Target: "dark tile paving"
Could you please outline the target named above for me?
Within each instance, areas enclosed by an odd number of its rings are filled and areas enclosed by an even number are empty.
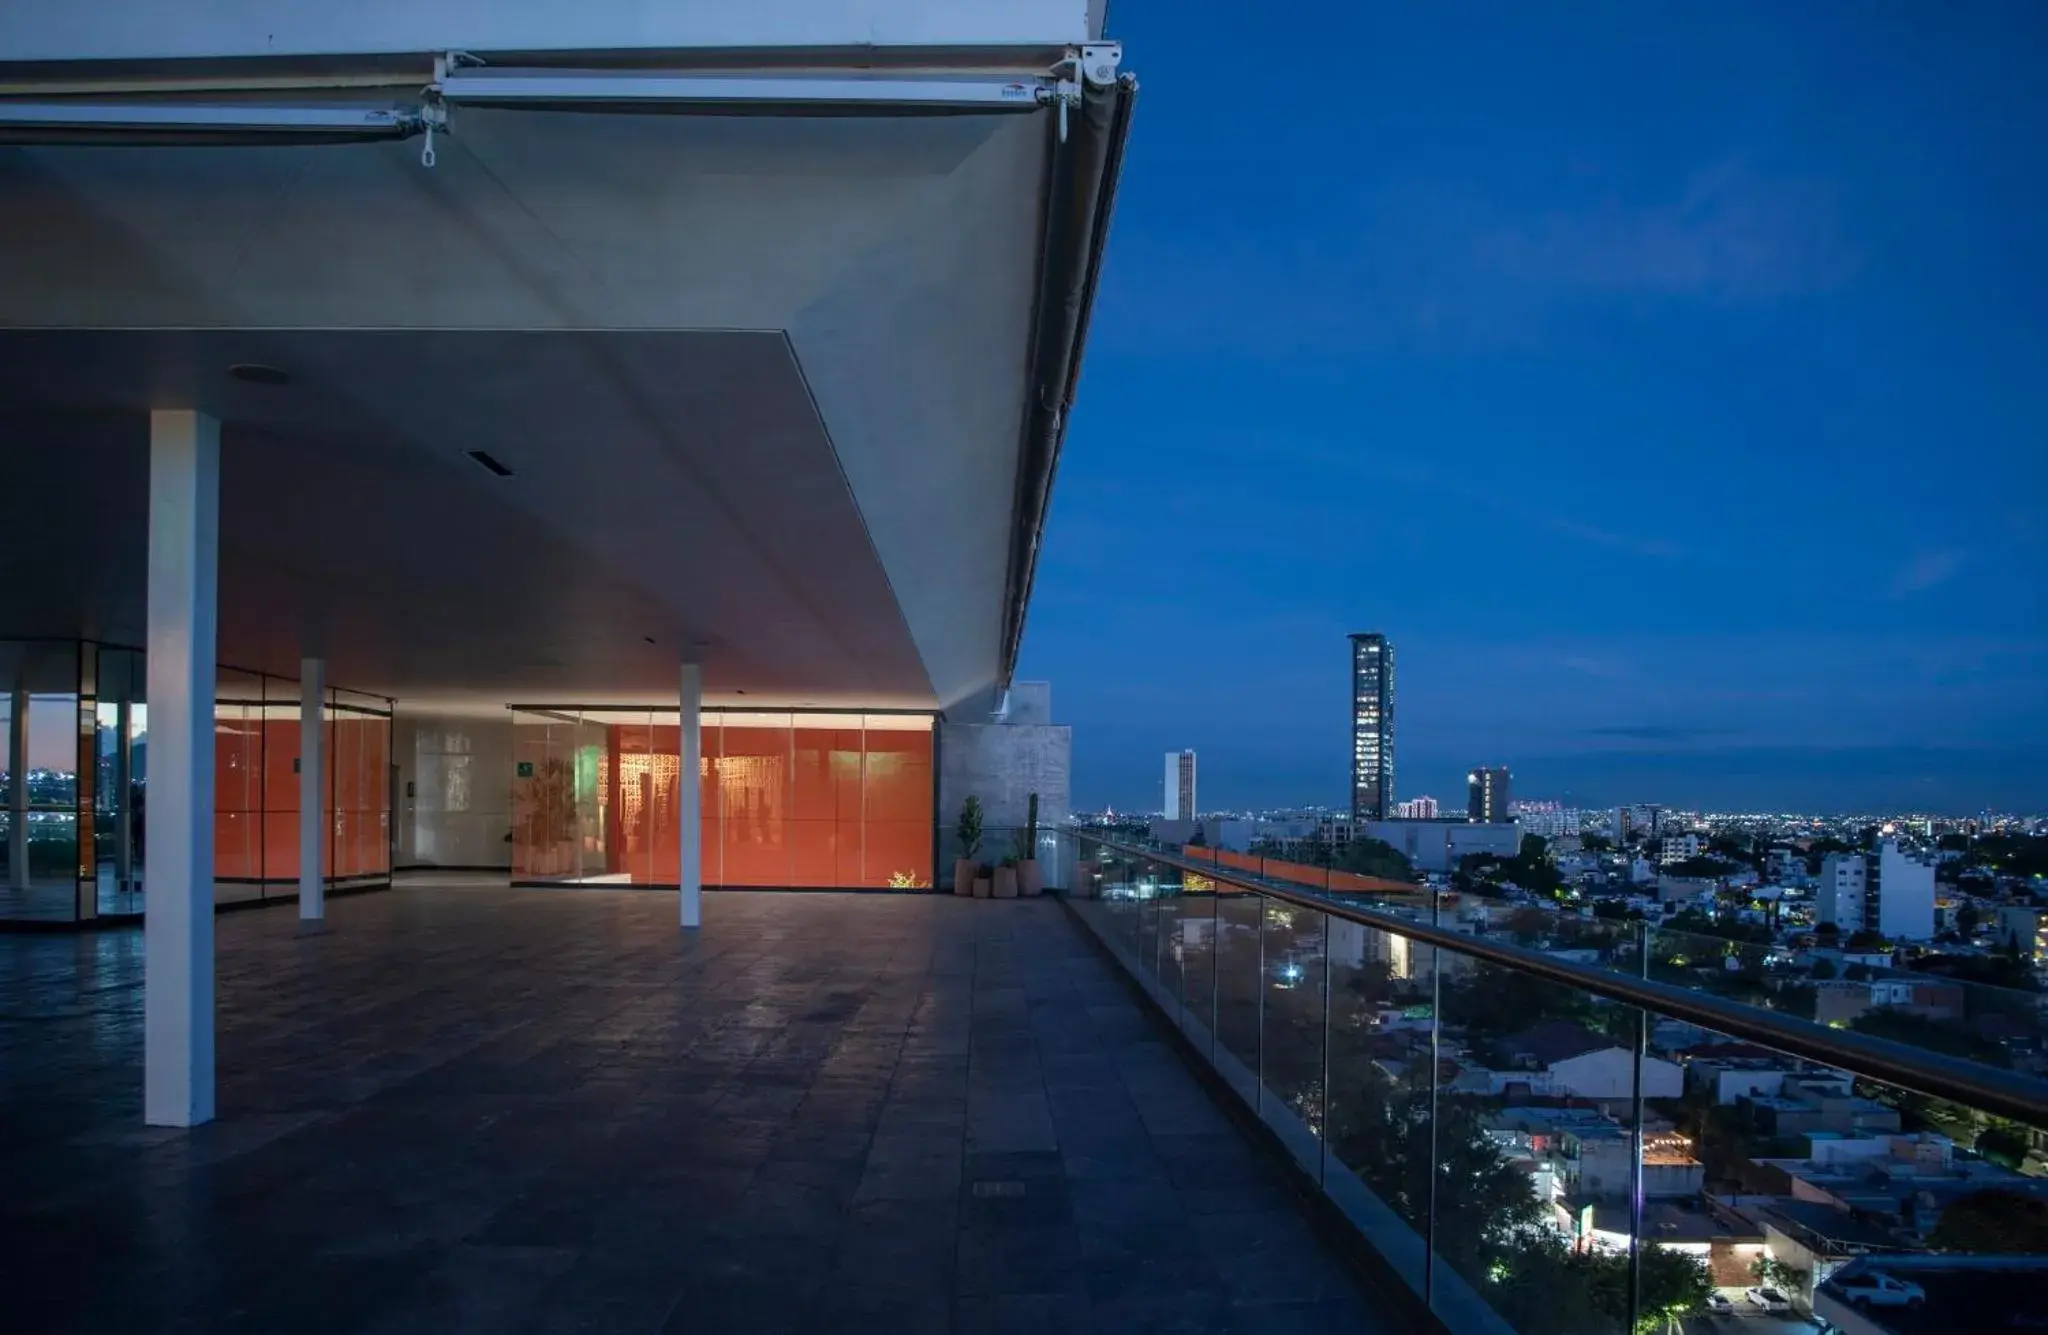
[[[141,933],[0,937],[0,1326],[12,1331],[719,1332],[959,1332],[1265,1332],[1381,1329],[1344,1269],[1058,905],[913,896],[713,894],[700,936],[680,935],[669,895],[474,886],[414,886],[330,905],[330,931],[306,936],[284,911],[218,918],[220,1121],[187,1134],[140,1125]]]

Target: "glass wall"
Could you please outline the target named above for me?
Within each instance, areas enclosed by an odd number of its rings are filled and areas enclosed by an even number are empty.
[[[0,810],[0,917],[29,920],[71,920],[80,913],[77,873],[81,858],[79,790],[80,721],[81,697],[79,646],[72,642],[0,641],[0,739],[5,795]],[[91,857],[89,820],[84,856]]]
[[[1407,1294],[1447,1329],[1503,1335],[1653,1335],[1745,1314],[1770,1329],[2001,1329],[2048,1320],[2041,1221],[2048,1126],[2048,1065],[2038,1058],[2039,994],[1950,982],[1883,1000],[1882,982],[1864,990],[1865,1016],[1889,1015],[1850,1044],[1782,996],[1745,1025],[1727,1019],[1754,962],[1659,934],[1639,922],[1568,917],[1568,945],[1529,928],[1464,922],[1447,895],[1387,908],[1328,898],[1351,918],[1221,868],[1075,835],[1083,866],[1073,907],[1230,1091],[1380,1263],[1387,1295]],[[1871,1035],[1940,1035],[1939,1056],[1921,1062],[1903,1041],[1872,1045]],[[1954,1062],[1974,1032],[1969,1071]],[[1973,1029],[1971,1018],[1995,1015],[2007,1022]]]
[[[390,703],[380,698],[334,689],[324,712],[326,758],[329,765],[330,842],[322,862],[327,876],[343,884],[387,879],[391,869],[392,788]]]
[[[136,650],[85,642],[0,642],[0,719],[10,749],[0,769],[0,918],[65,921],[141,914],[147,907],[148,718],[145,655]],[[222,667],[216,680],[214,837],[217,903],[295,895],[298,875],[299,685],[292,679]],[[389,700],[337,690],[328,693],[325,757],[331,818],[323,824],[323,869],[332,883],[382,882],[390,876],[391,789]],[[16,820],[12,752],[17,732],[25,757],[24,805]],[[26,834],[17,859],[14,825]]]
[[[674,885],[683,801],[698,803],[703,881],[709,885],[838,888],[920,888],[932,885],[934,783],[931,717],[924,715],[706,710],[701,717],[701,761],[693,798],[679,775],[680,730],[676,710],[562,710],[533,707],[514,710],[513,879],[544,883]]]

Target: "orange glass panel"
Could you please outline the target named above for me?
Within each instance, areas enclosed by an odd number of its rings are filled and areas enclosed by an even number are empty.
[[[864,876],[859,884],[875,887],[929,887],[932,883],[932,850],[933,828],[929,815],[919,821],[867,821],[865,827]]]
[[[358,861],[365,873],[388,875],[391,870],[391,786],[390,753],[392,724],[388,716],[368,720],[364,739],[363,756],[365,793],[364,818],[361,823]]]
[[[859,885],[861,837],[860,820],[861,733],[857,727],[803,727],[804,716],[798,716],[798,726],[793,729],[793,768],[791,842],[791,885],[818,887]]]
[[[723,729],[717,715],[700,715],[699,815],[700,865],[700,883],[704,885],[724,884],[723,842],[720,815],[719,762],[723,756]]]
[[[262,877],[267,881],[295,882],[298,875],[298,776],[295,765],[298,754],[298,720],[284,718],[282,707],[270,706],[261,724],[263,781],[262,788]]]
[[[836,854],[833,885],[839,887],[857,887],[863,885],[863,867],[866,843],[866,829],[857,818],[836,822],[835,850]]]
[[[259,723],[249,718],[247,706],[231,703],[216,706],[215,737],[215,873],[217,878],[243,880],[260,878],[261,751],[262,737]]]
[[[679,738],[678,729],[657,729],[644,724],[613,725],[608,730],[613,772],[608,789],[613,806],[607,817],[607,865],[613,873],[626,873],[634,884],[676,883],[674,869],[679,848],[672,835],[664,848],[657,832],[663,824],[659,811],[665,800],[673,808]]]
[[[646,881],[659,885],[675,885],[679,879],[680,837],[680,808],[684,791],[679,772],[680,727],[657,724],[648,726],[650,773],[647,801],[647,838],[650,851]]]
[[[790,883],[791,872],[786,828],[790,795],[790,730],[786,727],[736,726],[723,727],[722,754],[717,763],[721,816],[722,884],[738,886],[782,886]]]
[[[323,761],[327,767],[322,789],[324,809],[322,826],[325,846],[322,851],[323,873],[331,877],[354,876],[353,819],[358,797],[357,721],[330,708],[324,712]]]
[[[869,729],[866,734],[865,801],[862,817],[871,825],[877,822],[920,822],[929,830],[933,822],[932,732]]]
[[[834,821],[812,819],[787,821],[785,828],[789,844],[789,885],[819,888],[840,886],[837,847],[840,826]],[[852,830],[857,839],[859,831],[857,824]]]

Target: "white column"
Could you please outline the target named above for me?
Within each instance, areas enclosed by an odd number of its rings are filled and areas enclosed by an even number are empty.
[[[323,706],[326,693],[324,659],[303,658],[300,671],[299,810],[299,918],[304,923],[324,920],[323,850],[330,841],[326,801]]]
[[[701,666],[688,662],[680,667],[680,746],[678,780],[679,877],[679,921],[683,928],[698,928],[701,923],[701,713],[702,693]]]
[[[193,1126],[213,1119],[215,1106],[213,909],[214,705],[216,670],[219,423],[195,411],[152,411],[148,537],[147,675],[150,789],[145,812],[149,880],[145,918],[145,1121],[153,1126]]]
[[[12,692],[9,734],[10,814],[9,837],[10,878],[14,889],[26,890],[30,887],[28,860],[28,827],[29,793],[28,787],[29,693],[25,688],[17,687]]]

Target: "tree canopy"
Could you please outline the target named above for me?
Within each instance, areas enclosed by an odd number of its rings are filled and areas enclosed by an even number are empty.
[[[1992,1188],[1965,1195],[1949,1205],[1928,1237],[1928,1245],[1939,1251],[2041,1254],[2048,1253],[2048,1201],[2038,1196],[2008,1189]]]
[[[1867,1011],[1852,1022],[1851,1027],[1857,1031],[1932,1051],[1960,1057],[1998,1067],[2010,1067],[2010,1058],[2002,1046],[1959,1024],[1933,1019],[1896,1009],[1881,1008]]]
[[[1549,857],[1546,843],[1540,836],[1524,835],[1516,856],[1511,858],[1489,853],[1470,854],[1460,859],[1454,880],[1461,889],[1483,892],[1484,887],[1512,884],[1537,893],[1552,893],[1564,886],[1563,878]]]
[[[1393,880],[1411,881],[1415,879],[1414,868],[1405,855],[1383,840],[1360,836],[1352,839],[1339,853],[1336,860],[1336,869],[1361,875]]]

